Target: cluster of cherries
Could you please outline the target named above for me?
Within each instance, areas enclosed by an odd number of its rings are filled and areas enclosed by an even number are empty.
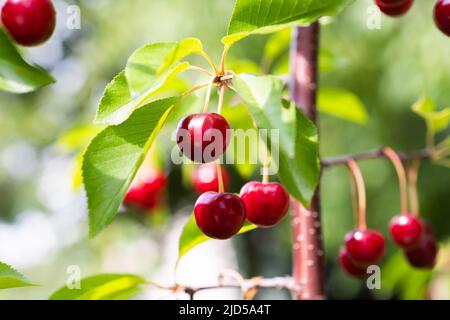
[[[407,213],[404,213],[393,218],[390,224],[390,233],[395,243],[403,249],[408,260],[411,265],[418,268],[432,268],[435,264],[437,254],[438,250],[438,246],[431,226],[428,222],[424,221],[415,215]]]
[[[403,249],[407,259],[412,266],[418,268],[433,268],[435,264],[438,251],[438,245],[433,233],[431,225],[423,220],[416,214],[409,213],[407,208],[406,191],[406,178],[403,167],[400,160],[393,150],[387,148],[385,151],[386,156],[391,159],[395,166],[399,177],[401,192],[401,201],[402,213],[394,217],[391,221],[389,227],[390,234],[393,240],[399,247]],[[356,277],[363,277],[367,276],[367,267],[380,261],[383,257],[385,249],[385,240],[383,234],[378,231],[366,228],[365,213],[365,196],[364,185],[362,175],[356,163],[352,160],[348,165],[355,178],[356,186],[358,190],[357,202],[359,210],[358,217],[358,228],[348,233],[345,237],[345,244],[339,253],[339,262],[342,268],[349,274]]]
[[[414,0],[375,0],[376,5],[380,8],[381,11],[387,15],[392,16],[398,16],[406,13],[412,7]],[[450,0],[438,0],[434,8],[434,19],[437,26],[444,34],[450,36]]]
[[[2,8],[1,15],[1,22],[7,32],[15,42],[23,46],[34,46],[39,45],[47,41],[54,32],[56,23],[56,12],[51,0],[7,0]]]
[[[250,182],[243,186],[239,195],[225,192],[229,185],[229,175],[226,169],[221,165],[217,161],[226,150],[229,144],[228,132],[230,127],[226,119],[218,113],[202,113],[188,116],[182,119],[177,129],[177,143],[182,153],[193,161],[200,163],[193,172],[192,179],[192,186],[200,195],[194,207],[194,214],[199,229],[207,236],[216,239],[229,239],[240,231],[246,220],[260,227],[271,227],[277,224],[287,213],[290,201],[289,194],[281,184],[274,182]],[[125,205],[137,208],[142,212],[149,213],[161,204],[162,194],[166,185],[166,178],[163,172],[143,166],[139,171],[124,199]],[[213,135],[210,131],[215,131],[220,135]],[[212,135],[221,141],[211,139]]]
[[[391,220],[389,228],[391,237],[396,244],[403,249],[406,257],[409,262],[413,267],[426,269],[434,267],[438,250],[438,245],[433,233],[431,225],[413,214],[407,213],[402,213]],[[345,238],[345,245],[341,250],[339,254],[339,261],[343,269],[352,276],[359,277],[363,277],[367,276],[367,267],[377,263],[383,258],[385,247],[385,243],[384,236],[379,232],[375,230],[365,229],[359,228],[348,233]]]
[[[217,161],[225,152],[230,142],[229,133],[230,127],[226,119],[218,113],[201,113],[187,116],[179,124],[177,130],[177,143],[182,153],[195,162],[202,163],[194,173],[194,187],[201,194],[194,206],[194,214],[199,229],[207,236],[217,239],[228,239],[238,233],[247,219],[252,223],[261,227],[270,227],[276,225],[287,213],[289,206],[289,195],[283,186],[278,183],[262,182],[249,182],[241,190],[240,195],[225,192],[228,182],[228,174]]]

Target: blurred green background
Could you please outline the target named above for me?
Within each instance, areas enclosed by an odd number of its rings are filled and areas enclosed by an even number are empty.
[[[54,1],[58,9],[58,30],[50,42],[43,46],[24,51],[26,58],[50,70],[57,79],[56,84],[25,96],[0,93],[0,260],[18,268],[40,287],[0,291],[0,299],[44,299],[66,282],[68,266],[79,266],[82,277],[103,272],[138,273],[156,282],[171,284],[181,227],[191,211],[196,197],[183,177],[181,168],[170,163],[168,153],[174,143],[170,138],[170,129],[164,131],[154,152],[158,163],[169,175],[168,208],[160,215],[165,219],[145,219],[124,213],[95,240],[88,240],[87,217],[83,192],[73,186],[73,175],[79,150],[86,142],[79,130],[73,143],[62,143],[60,138],[69,130],[89,125],[104,87],[123,67],[129,55],[137,48],[149,42],[177,40],[192,36],[198,37],[215,60],[219,60],[222,49],[220,38],[225,34],[234,1],[206,0],[137,0],[131,1],[87,0],[83,1]],[[337,18],[324,20],[322,32],[322,45],[328,56],[327,65],[321,74],[321,84],[349,89],[361,98],[369,113],[369,121],[363,126],[325,115],[320,117],[321,151],[324,157],[360,151],[388,145],[400,150],[414,150],[424,148],[426,130],[424,122],[409,109],[424,91],[441,107],[450,106],[450,40],[437,30],[431,18],[433,1],[417,1],[409,14],[399,19],[381,18],[381,29],[370,30],[367,26],[369,0],[358,0]],[[364,282],[352,279],[343,273],[337,264],[337,253],[345,235],[353,226],[348,176],[345,167],[328,169],[323,174],[322,195],[324,237],[327,265],[327,292],[332,299],[397,299],[450,298],[449,250],[446,245],[450,231],[450,169],[424,162],[420,172],[419,187],[422,215],[433,224],[442,247],[439,265],[434,272],[416,271],[407,266],[398,248],[391,243],[382,268],[383,282],[381,290],[368,291]],[[224,268],[238,269],[245,277],[288,275],[291,270],[291,246],[290,222],[287,217],[279,227],[268,230],[257,230],[227,242],[210,242],[195,249],[183,259],[177,278],[185,284],[210,284]],[[369,227],[379,229],[387,236],[388,220],[399,211],[398,185],[393,167],[385,159],[360,163],[367,185]],[[268,36],[257,36],[241,41],[230,52],[231,64],[242,71],[258,71]],[[70,4],[81,7],[81,30],[69,30],[66,26]],[[232,178],[231,190],[237,192],[245,181],[233,167],[228,167]],[[259,293],[258,298],[277,299],[290,298],[286,292],[267,290]],[[223,291],[203,294],[198,298],[238,298],[237,292]],[[286,68],[287,51],[276,60],[270,71],[283,72]],[[139,298],[160,298],[168,295],[149,288]],[[89,137],[90,127],[83,132]],[[254,178],[259,179],[256,169]]]

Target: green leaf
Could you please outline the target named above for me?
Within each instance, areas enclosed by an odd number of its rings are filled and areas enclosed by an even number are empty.
[[[262,34],[275,32],[293,25],[306,25],[314,21],[323,16],[335,15],[354,0],[256,0],[237,0],[234,9],[228,29],[227,36],[221,40],[225,45],[230,46],[236,42],[252,34]]]
[[[180,259],[188,252],[193,248],[200,244],[212,239],[208,237],[198,228],[194,215],[193,215],[186,224],[183,229],[179,242],[179,250],[178,259]],[[253,230],[258,227],[248,222],[247,221],[242,228],[239,233],[240,234],[246,233]]]
[[[173,97],[153,102],[135,111],[128,120],[117,126],[109,126],[93,139],[84,156],[83,167],[83,180],[88,200],[90,223],[90,233],[93,237],[110,223],[116,215],[123,199],[138,169],[142,163],[150,147],[178,99]]]
[[[118,74],[107,86],[98,108],[94,123],[106,125],[117,125],[124,121],[137,109],[148,103],[165,96],[163,90],[167,85],[176,80],[176,77],[190,66],[188,62],[180,62],[180,60],[191,54],[202,54],[203,50],[202,43],[197,39],[191,37],[180,42],[169,42],[149,44],[135,51],[128,60],[125,70]]]
[[[49,300],[127,300],[141,291],[141,285],[147,282],[143,278],[135,275],[127,274],[102,274],[85,278],[80,281],[80,289],[70,288],[65,286],[58,290],[49,297]]]
[[[426,94],[423,94],[417,102],[415,102],[411,109],[421,115],[432,113],[436,110],[436,106],[434,102],[431,98],[431,97]]]
[[[79,125],[71,128],[61,135],[56,142],[56,146],[62,150],[69,152],[74,151],[79,151],[84,149],[88,146],[90,142],[102,129],[102,127],[93,125]]]
[[[5,289],[23,287],[33,286],[24,275],[14,269],[10,266],[4,263],[0,262],[0,289]]]
[[[311,199],[318,184],[320,165],[318,154],[317,130],[313,123],[307,119],[303,113],[292,104],[282,105],[283,81],[273,76],[263,76],[259,77],[247,74],[236,75],[233,81],[234,86],[246,105],[256,124],[259,129],[279,130],[279,141],[271,141],[269,132],[268,143],[272,156],[278,167],[280,179],[292,196],[301,201],[305,206],[309,207]],[[278,154],[278,159],[274,158],[273,154]]]
[[[365,124],[368,119],[368,115],[364,105],[360,99],[353,93],[344,89],[338,88],[321,88],[318,93],[318,109],[320,111],[339,118],[360,124]]]
[[[187,38],[178,43],[174,42],[155,43],[147,45],[135,51],[129,58],[125,71],[130,89],[134,96],[142,92],[153,88],[158,85],[158,80],[182,59],[191,54],[200,53],[204,50],[201,43],[198,39],[192,38]]]
[[[440,111],[436,111],[436,106],[432,99],[428,95],[424,95],[412,106],[412,110],[420,116],[426,121],[427,127],[431,134],[435,134],[444,130],[449,126],[450,122],[450,108],[446,108]]]
[[[25,93],[33,91],[39,88],[55,82],[54,78],[47,73],[46,71],[39,67],[30,65],[22,58],[17,50],[3,30],[0,27],[0,90],[16,93]]]

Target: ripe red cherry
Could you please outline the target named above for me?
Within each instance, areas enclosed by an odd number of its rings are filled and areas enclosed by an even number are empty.
[[[392,16],[396,16],[401,15],[407,12],[411,7],[413,3],[413,0],[375,0],[376,4],[380,9],[381,11],[387,15]]]
[[[8,32],[17,43],[24,46],[33,46],[41,44],[50,38],[54,31],[56,23],[56,14],[54,6],[50,0],[8,0],[2,8],[1,17],[2,22]]]
[[[347,272],[350,275],[355,277],[362,278],[367,276],[366,268],[355,265],[354,263],[349,256],[347,251],[346,248],[341,248],[340,252],[339,253],[339,262],[343,270]]]
[[[272,183],[248,182],[241,190],[240,195],[246,207],[247,219],[252,223],[261,227],[270,227],[276,225],[286,214],[288,210],[290,198],[288,193],[282,185],[274,182]]]
[[[151,168],[141,168],[125,197],[124,202],[125,205],[136,207],[147,212],[161,204],[162,194],[166,185],[166,176],[161,172]]]
[[[411,265],[417,268],[431,269],[435,266],[438,249],[438,245],[433,235],[424,233],[418,245],[412,249],[405,251],[405,256],[406,254],[407,259]]]
[[[362,267],[378,262],[382,258],[384,254],[385,243],[383,235],[377,231],[371,230],[353,230],[346,235],[345,240],[345,245],[349,256],[354,263]]]
[[[193,174],[193,185],[195,190],[200,194],[211,191],[212,192],[219,192],[219,182],[217,168],[217,164],[204,164],[197,167]],[[226,191],[228,188],[229,180],[229,176],[227,171],[223,165],[221,170],[224,187]]]
[[[196,202],[194,209],[195,218],[198,226],[203,233],[209,237],[222,240],[231,238],[234,235],[238,233],[244,224],[246,216],[245,207],[244,203],[237,195],[229,193],[224,193],[208,192],[201,195]]]
[[[226,119],[218,113],[202,113],[190,115],[181,120],[177,129],[177,142],[183,154],[192,160],[199,163],[208,163],[218,159],[225,151],[230,141],[230,138],[227,133],[230,128]]]
[[[441,31],[448,36],[450,36],[450,1],[448,0],[439,0],[436,4],[434,10],[434,19],[436,24]]]
[[[390,223],[390,232],[392,237],[396,244],[403,248],[410,248],[414,246],[419,242],[422,235],[422,224],[421,220],[417,217],[413,215],[409,214],[401,214],[393,218]]]

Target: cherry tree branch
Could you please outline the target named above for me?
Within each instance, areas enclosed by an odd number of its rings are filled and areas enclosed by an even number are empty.
[[[259,277],[251,279],[243,279],[242,281],[238,281],[234,279],[221,280],[218,284],[209,286],[197,287],[182,287],[182,291],[189,295],[192,300],[197,292],[198,293],[202,291],[218,289],[241,289],[243,296],[245,300],[252,299],[259,289],[275,289],[280,290],[285,289],[291,292],[296,292],[295,283],[291,277],[260,278]]]
[[[384,153],[384,148],[380,148],[374,150],[366,151],[358,153],[345,155],[337,157],[327,158],[321,160],[322,168],[327,168],[339,165],[346,165],[350,159],[351,160],[358,161],[382,158],[386,158],[386,155]],[[427,159],[431,158],[433,154],[433,150],[429,149],[424,149],[415,151],[407,152],[397,152],[398,156],[403,160],[422,159]]]
[[[310,208],[306,208],[299,202],[294,200],[292,213],[293,237],[293,277],[297,285],[302,287],[301,292],[293,295],[294,299],[309,300],[325,299],[325,266],[321,227],[320,188],[319,184],[311,202]],[[317,108],[316,104],[318,81],[318,59],[320,36],[320,24],[316,22],[309,26],[294,28],[291,41],[290,64],[290,86],[292,99],[312,122],[317,123]]]
[[[247,300],[253,299],[254,295],[261,289],[268,289],[287,290],[294,294],[299,292],[299,288],[296,287],[295,283],[291,277],[280,277],[268,278],[256,277],[249,279],[244,279],[240,276],[226,277],[223,275],[219,277],[219,281],[215,284],[196,287],[179,285],[179,284],[170,287],[166,287],[155,284],[151,284],[160,289],[170,291],[174,293],[184,293],[188,295],[192,301],[194,299],[195,295],[200,292],[209,290],[226,289],[237,289],[241,290],[243,298]]]

